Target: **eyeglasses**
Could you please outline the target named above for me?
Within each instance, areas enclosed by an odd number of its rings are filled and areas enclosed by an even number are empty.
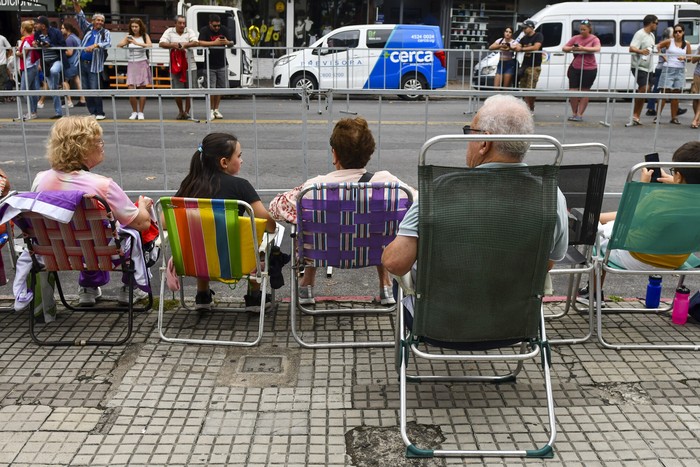
[[[676,172],[677,174],[677,169],[676,169],[672,167],[668,169],[670,175],[673,176],[674,176]]]
[[[471,133],[487,133],[486,131],[476,128],[472,128],[471,124],[466,124],[468,125],[464,125],[462,129],[464,134],[467,135]]]
[[[216,24],[218,23],[212,23],[211,26],[212,28],[217,29],[221,27],[220,23]]]
[[[658,21],[654,21],[652,24],[658,25],[659,24]]]
[[[682,33],[685,31],[681,30],[674,30],[674,33]]]

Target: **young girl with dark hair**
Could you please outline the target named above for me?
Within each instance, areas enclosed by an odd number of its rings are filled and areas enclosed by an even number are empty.
[[[203,140],[201,144],[192,156],[189,173],[182,182],[176,195],[178,197],[222,199],[236,199],[250,204],[256,218],[267,219],[267,226],[266,231],[271,233],[275,232],[276,224],[265,208],[253,186],[245,179],[236,176],[240,170],[243,162],[242,157],[241,145],[236,136],[225,133],[210,133]],[[211,310],[213,292],[209,287],[209,281],[202,279],[197,279],[197,293],[195,299],[195,309],[200,310]],[[246,303],[246,309],[250,311],[259,310],[261,295],[258,284],[250,281],[248,293],[245,297]],[[239,216],[245,213],[244,209],[239,207]]]

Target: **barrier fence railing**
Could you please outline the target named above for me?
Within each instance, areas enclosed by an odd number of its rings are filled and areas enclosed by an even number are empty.
[[[16,97],[16,115],[21,115],[26,108],[28,98],[44,95],[103,97],[108,103],[106,108],[109,119],[101,122],[105,132],[114,145],[110,150],[110,157],[117,157],[117,174],[113,177],[123,186],[124,182],[121,132],[127,131],[119,124],[127,117],[118,115],[117,100],[131,96],[142,96],[157,102],[157,119],[149,119],[158,123],[159,148],[152,148],[149,155],[160,154],[160,170],[162,174],[162,190],[169,191],[176,188],[170,178],[166,125],[171,125],[173,117],[167,118],[166,113],[174,114],[174,105],[169,102],[166,110],[164,101],[179,97],[192,97],[195,101],[195,108],[205,108],[205,117],[201,120],[207,133],[214,129],[214,124],[206,115],[211,95],[234,96],[240,99],[249,99],[251,106],[245,118],[252,126],[252,147],[246,146],[247,160],[252,158],[254,173],[251,182],[263,192],[277,192],[291,187],[261,187],[260,178],[267,168],[260,165],[259,145],[261,137],[258,122],[259,114],[268,107],[270,99],[296,97],[299,91],[285,88],[245,89],[132,89],[21,91],[16,90],[0,92],[0,97]],[[349,107],[349,95],[359,94],[357,89],[334,89],[315,92],[301,91],[302,98],[291,105],[298,110],[298,149],[301,155],[301,179],[309,179],[310,135],[309,130],[311,117],[317,125],[320,115],[326,114],[324,122],[327,136],[331,133],[334,120],[346,113],[354,113]],[[409,111],[416,122],[411,128],[411,134],[428,140],[431,111],[440,111],[444,100],[463,102],[477,108],[480,101],[501,91],[492,89],[486,90],[441,89],[437,90],[414,90],[409,92],[419,96],[418,102],[408,103],[404,111]],[[605,106],[605,123],[615,122],[615,108],[632,106],[620,101],[631,97],[658,98],[660,94],[611,91],[546,91],[513,89],[508,92],[518,97],[532,96],[561,102],[563,109],[568,107],[567,100],[573,97],[595,97]],[[372,162],[382,169],[382,148],[385,137],[384,108],[388,99],[386,90],[362,90],[361,95],[375,101],[376,128],[373,132],[377,141],[377,148]],[[27,181],[26,186],[30,185],[34,175],[30,165],[28,148],[30,144],[27,127],[41,123],[14,118],[23,142]],[[583,128],[567,121],[566,109],[561,116],[560,134],[555,135],[564,143],[579,138]],[[597,140],[606,144],[614,155],[615,149],[612,124],[598,129]],[[650,152],[656,150],[659,126],[655,125],[650,143],[639,151]],[[332,170],[330,150],[325,148],[327,172]],[[66,115],[85,112],[81,110],[65,108]],[[627,112],[622,112],[624,116],[616,121],[621,123],[629,121]],[[406,93],[410,91],[396,90],[390,94]],[[462,126],[454,124],[454,131],[459,132]],[[693,99],[688,94],[680,98]],[[689,133],[694,139],[698,133]],[[471,118],[463,116],[463,122]],[[664,142],[664,148],[672,145]],[[149,137],[156,136],[151,130]],[[643,137],[650,137],[648,131]]]

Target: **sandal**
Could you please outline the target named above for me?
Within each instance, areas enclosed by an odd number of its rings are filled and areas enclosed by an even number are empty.
[[[673,124],[680,125],[680,123],[678,119],[676,118],[672,118],[674,119],[671,119],[669,123]]]
[[[694,122],[689,126],[693,129],[697,129],[700,128],[700,124],[695,122]]]
[[[625,124],[626,127],[639,126],[643,125],[642,124],[641,121],[637,118],[632,118],[632,119],[629,123]]]

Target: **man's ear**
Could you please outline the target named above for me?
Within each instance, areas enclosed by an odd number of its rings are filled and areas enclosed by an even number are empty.
[[[480,146],[479,150],[480,154],[484,155],[490,152],[492,145],[492,141],[482,141],[481,143],[480,141]]]

